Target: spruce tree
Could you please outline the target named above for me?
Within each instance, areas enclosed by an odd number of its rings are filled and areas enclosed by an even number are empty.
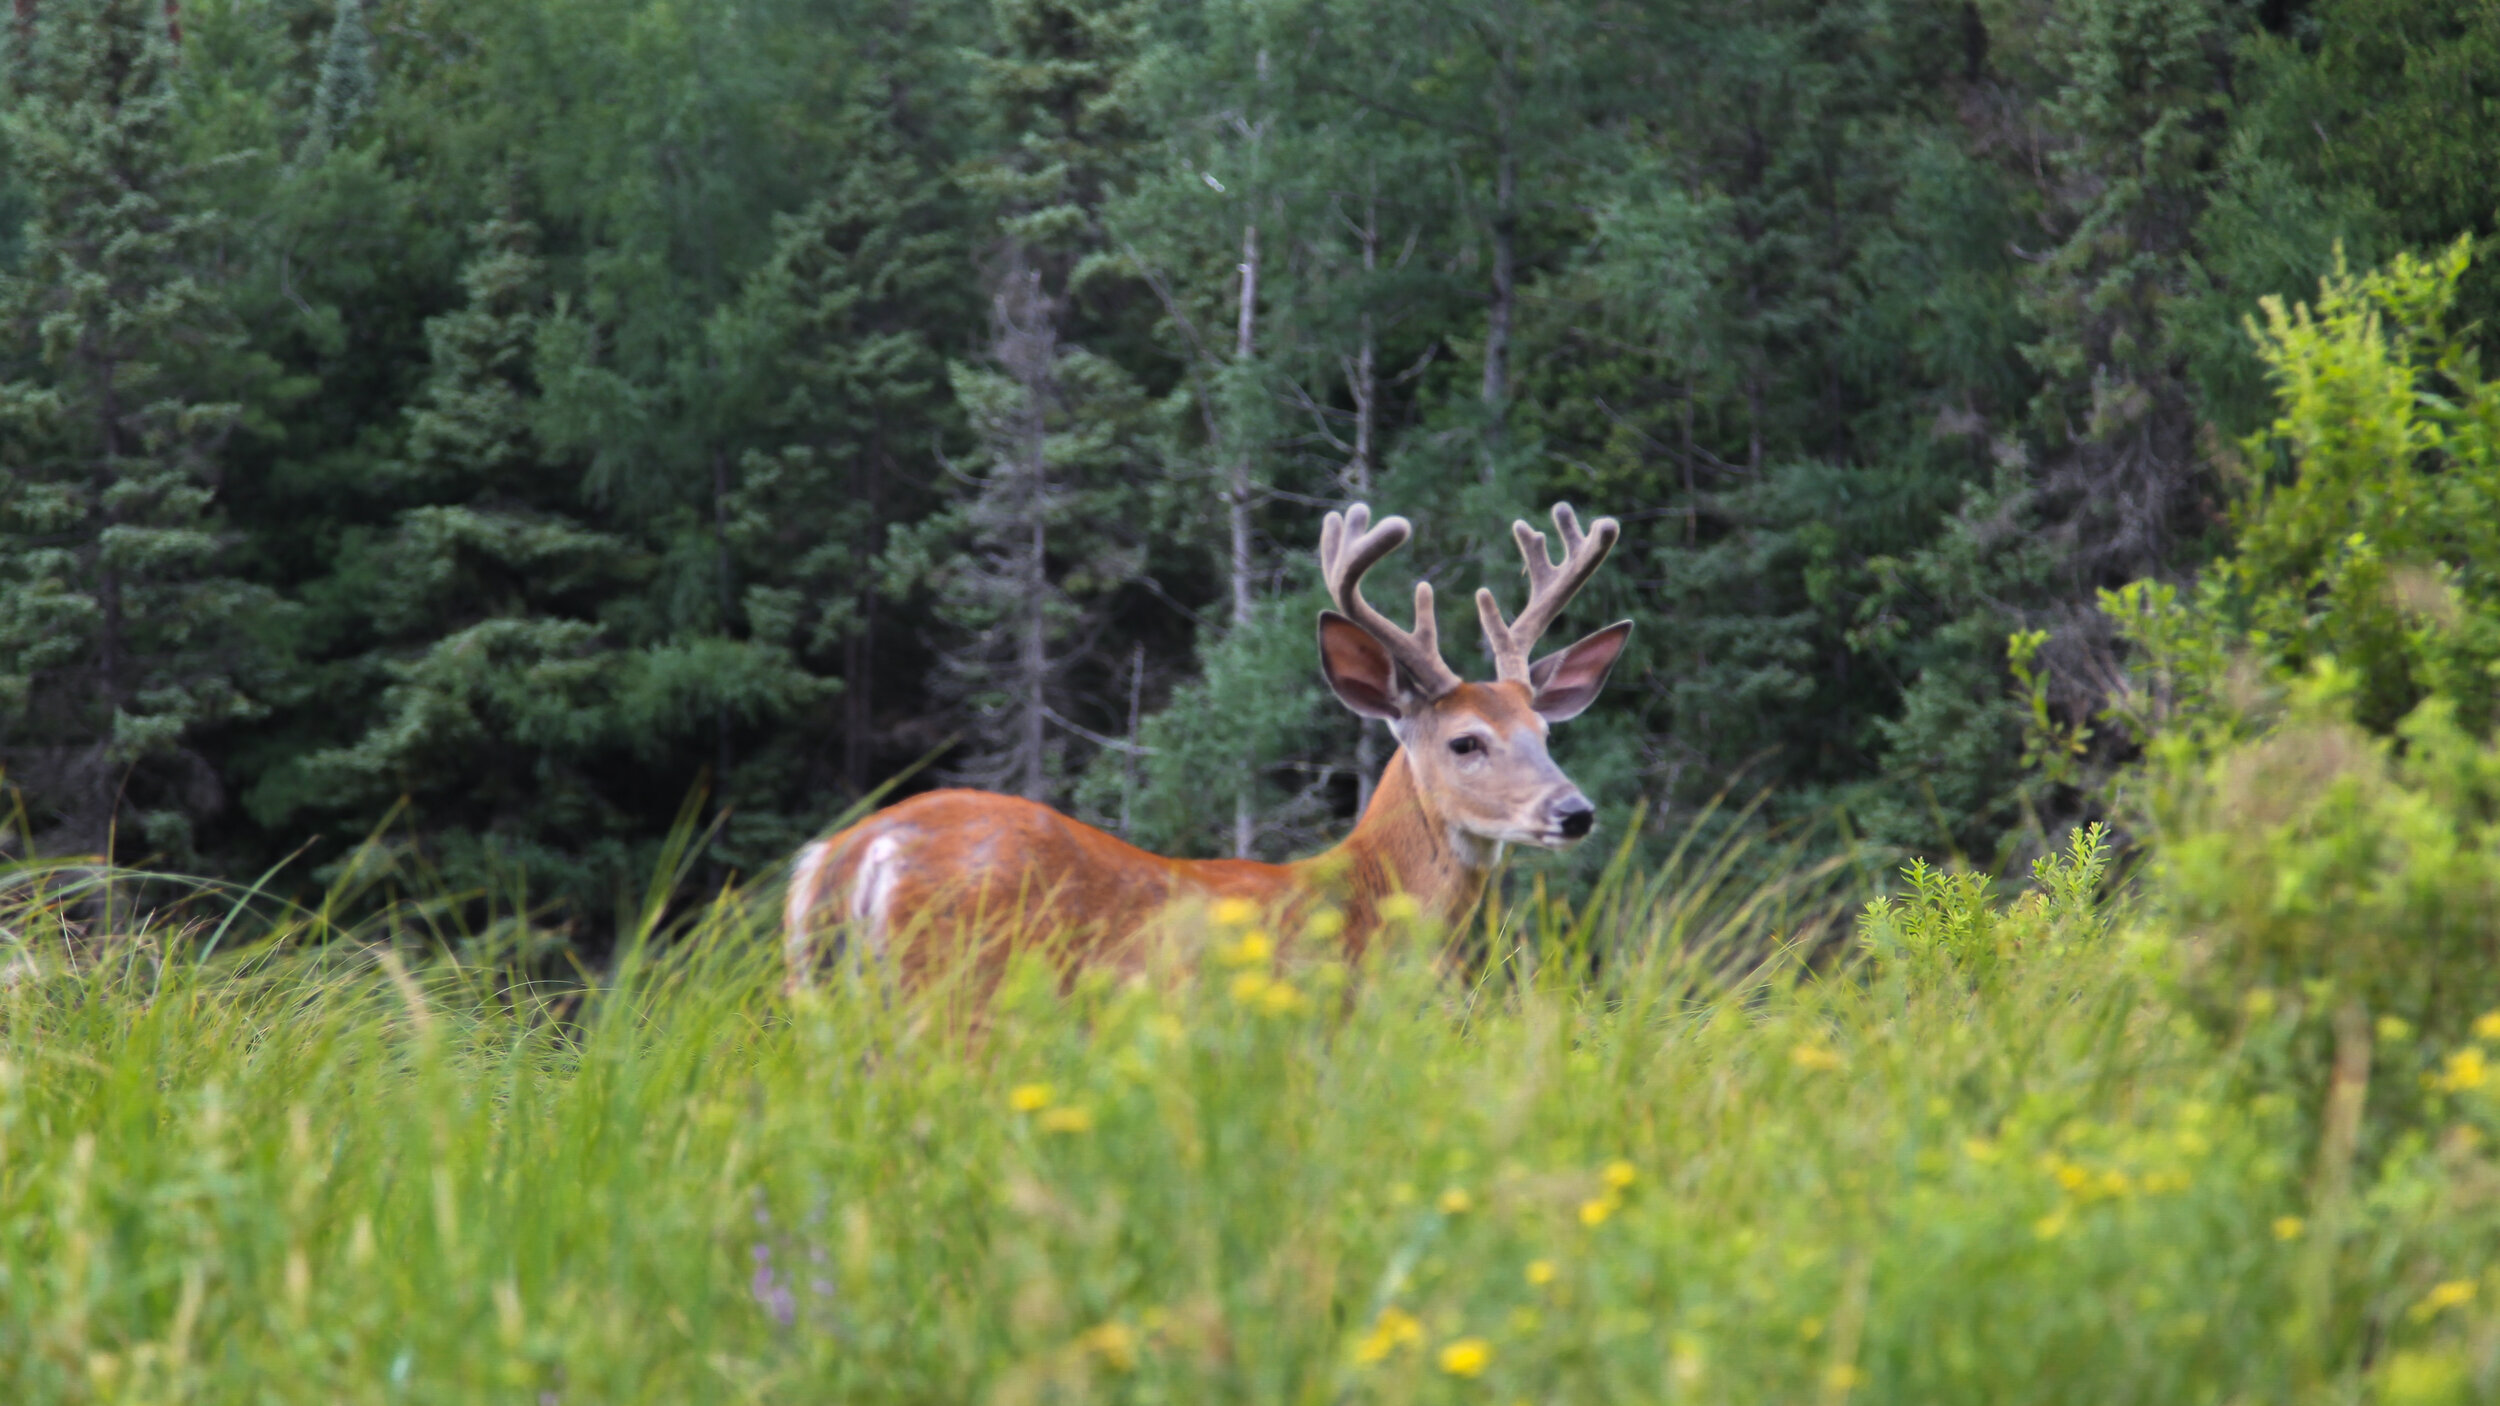
[[[955,773],[966,780],[1038,799],[1057,798],[1071,773],[1070,760],[1117,724],[1108,703],[1113,669],[1094,647],[1118,592],[1140,569],[1155,415],[1141,388],[1117,359],[1068,335],[1074,330],[1115,345],[1123,334],[1119,261],[1103,234],[1100,214],[1138,154],[1128,75],[1141,43],[1144,8],[1133,0],[1014,0],[997,8],[996,49],[982,61],[979,87],[989,104],[1001,154],[972,172],[972,187],[996,203],[999,239],[987,262],[993,329],[985,359],[953,368],[953,387],[980,442],[956,502],[932,530],[943,543],[925,551],[940,618],[952,636],[935,684],[964,710],[971,746]]]
[[[189,863],[195,823],[223,809],[223,786],[201,744],[217,728],[258,713],[272,594],[232,574],[218,508],[223,449],[244,414],[238,395],[259,373],[218,292],[218,216],[194,202],[197,170],[183,153],[177,46],[163,6],[148,0],[34,6],[9,31],[0,148],[31,210],[18,263],[0,286],[0,321],[9,343],[0,378],[0,729],[10,779],[26,793],[38,849],[97,852],[118,835],[122,849]]]
[[[971,257],[961,231],[966,215],[959,190],[906,148],[883,113],[851,113],[846,129],[856,158],[826,195],[777,221],[774,251],[706,330],[722,379],[721,413],[760,442],[740,455],[720,526],[734,554],[739,614],[755,640],[785,649],[812,671],[840,679],[842,696],[817,726],[787,733],[743,763],[738,793],[750,809],[739,825],[752,830],[759,801],[807,826],[916,758],[937,740],[907,703],[922,683],[896,666],[915,659],[915,641],[895,624],[885,556],[887,526],[921,519],[941,503],[939,465],[962,434],[941,346],[968,337],[979,310],[963,272]]]
[[[645,863],[658,837],[646,812],[656,791],[673,807],[693,781],[721,715],[743,724],[787,715],[817,691],[779,649],[669,628],[635,594],[657,574],[656,554],[632,533],[598,521],[583,500],[584,466],[546,433],[548,371],[573,366],[555,303],[533,225],[507,214],[478,229],[479,250],[463,276],[468,305],[431,321],[432,375],[409,421],[408,452],[397,473],[426,504],[403,512],[394,530],[356,542],[341,570],[378,642],[355,666],[383,684],[376,718],[358,741],[313,753],[254,797],[272,823],[304,808],[377,818],[400,796],[415,803],[411,822],[455,879],[525,881],[535,897],[567,899],[596,911]]]

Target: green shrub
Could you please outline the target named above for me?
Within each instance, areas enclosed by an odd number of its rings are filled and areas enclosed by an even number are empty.
[[[2240,446],[2245,492],[2233,512],[2235,547],[2185,594],[2169,584],[2142,581],[2102,599],[2145,658],[2142,684],[2119,711],[2141,734],[2197,746],[2262,729],[2293,681],[2330,658],[2345,677],[2338,699],[2356,725],[2388,734],[2426,698],[2445,698],[2458,724],[2478,736],[2491,732],[2500,678],[2500,388],[2482,379],[2473,347],[2443,323],[2469,259],[2463,240],[2435,258],[2400,256],[2382,271],[2355,275],[2341,268],[2322,283],[2316,308],[2265,300],[2266,324],[2248,324],[2276,390],[2278,417]]]
[[[2235,511],[2236,548],[2189,591],[2149,581],[2103,597],[2138,653],[2136,684],[2117,710],[2145,743],[2146,763],[2122,785],[2154,841],[2152,900],[2174,928],[2176,999],[2213,1031],[2241,1041],[2249,1072],[2296,1092],[2303,1108],[2326,1122],[2331,1065],[2389,1070],[2365,1101],[2380,1134],[2417,1126],[2428,1112],[2417,1077],[2466,1046],[2472,1024],[2499,1004],[2500,758],[2492,743],[2500,637],[2500,389],[2482,380],[2471,347],[2443,324],[2468,258],[2462,243],[2431,259],[2400,256],[2383,271],[2326,278],[2315,309],[2268,300],[2264,327],[2249,326],[2276,387],[2278,417],[2241,447],[2254,472]]]
[[[1923,986],[1954,979],[1987,993],[2027,950],[2065,956],[2071,943],[2096,944],[2108,935],[2114,910],[2101,899],[2111,854],[2106,827],[2096,823],[2073,832],[2066,851],[2043,856],[2032,864],[2033,888],[2002,908],[1988,902],[1993,880],[1979,871],[1941,871],[1918,859],[1903,871],[1911,892],[1902,898],[1878,897],[1867,903],[1858,922],[1858,941],[1883,970],[1898,972]]]

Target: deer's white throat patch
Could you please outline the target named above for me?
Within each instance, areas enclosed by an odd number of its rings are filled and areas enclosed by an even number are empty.
[[[1453,824],[1447,828],[1452,849],[1462,863],[1472,869],[1489,869],[1499,862],[1505,850],[1505,841],[1475,834]]]

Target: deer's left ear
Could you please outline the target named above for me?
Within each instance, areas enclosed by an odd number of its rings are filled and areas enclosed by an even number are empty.
[[[1629,620],[1613,624],[1532,663],[1529,674],[1534,710],[1549,722],[1559,723],[1580,715],[1594,700],[1628,641],[1633,624]]]

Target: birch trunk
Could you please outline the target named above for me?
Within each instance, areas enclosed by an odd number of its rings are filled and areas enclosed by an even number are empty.
[[[1252,447],[1247,425],[1235,424],[1231,476],[1227,496],[1233,628],[1237,631],[1248,627],[1254,604],[1251,545]],[[1260,246],[1256,223],[1245,225],[1240,273],[1240,286],[1234,359],[1245,375],[1255,354],[1256,304],[1260,271]],[[1233,830],[1233,853],[1236,858],[1250,858],[1255,835],[1254,790],[1256,782],[1256,758],[1244,756],[1236,796]]]

